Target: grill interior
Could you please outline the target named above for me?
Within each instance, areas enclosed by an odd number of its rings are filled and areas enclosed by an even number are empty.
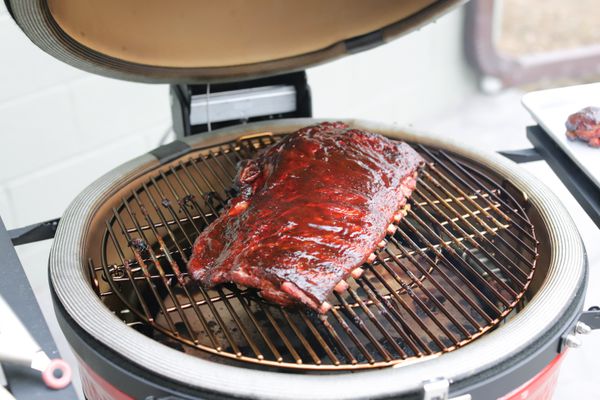
[[[528,201],[505,180],[500,180],[481,167],[441,150],[414,145],[427,162],[397,233],[386,237],[387,247],[377,252],[377,259],[358,280],[349,279],[350,287],[343,295],[335,294],[328,300],[335,306],[324,317],[302,309],[286,309],[264,302],[254,291],[230,284],[208,291],[187,277],[186,264],[195,238],[217,215],[235,191],[231,186],[238,161],[252,157],[262,148],[282,137],[264,134],[207,148],[148,173],[124,194],[95,229],[97,237],[88,244],[88,267],[92,286],[107,307],[134,329],[180,351],[216,361],[263,368],[332,371],[382,367],[430,358],[463,346],[497,326],[512,312],[524,303],[523,298],[532,278],[538,256],[538,245],[533,226],[526,212]]]

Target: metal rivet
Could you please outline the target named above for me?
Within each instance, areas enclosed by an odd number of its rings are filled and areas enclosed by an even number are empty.
[[[591,332],[592,328],[588,325],[582,322],[577,322],[576,326],[575,327],[575,332],[579,334],[588,334]]]
[[[582,344],[581,340],[573,334],[569,334],[565,337],[564,342],[565,346],[572,348],[577,348],[581,346]]]

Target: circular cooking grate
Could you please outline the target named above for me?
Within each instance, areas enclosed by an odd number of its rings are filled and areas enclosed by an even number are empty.
[[[227,284],[209,291],[187,277],[186,265],[195,238],[215,217],[235,192],[231,187],[237,162],[254,156],[258,150],[278,140],[279,136],[263,134],[199,150],[191,157],[171,162],[168,166],[149,173],[143,182],[126,196],[105,222],[104,235],[88,265],[93,288],[105,304],[133,328],[170,346],[203,358],[249,362],[271,367],[313,370],[340,370],[382,367],[441,354],[463,346],[498,325],[519,303],[531,281],[538,253],[533,227],[524,210],[526,203],[508,182],[494,180],[484,169],[441,150],[420,146],[415,147],[427,162],[396,234],[386,237],[387,245],[377,253],[377,259],[358,280],[349,279],[350,287],[344,294],[334,294],[329,301],[335,306],[324,317],[302,309],[284,309],[261,300],[254,291]]]

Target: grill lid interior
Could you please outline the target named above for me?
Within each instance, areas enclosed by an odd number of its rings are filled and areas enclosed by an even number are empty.
[[[253,76],[274,74],[298,69],[378,45],[429,21],[462,0],[378,0],[374,1],[346,0],[287,2],[272,0],[245,1],[241,0],[214,1],[204,0],[186,0],[174,2],[136,0],[124,2],[116,0],[98,2],[91,0],[6,0],[10,13],[33,42],[52,55],[79,68],[102,74],[134,80],[169,82],[178,81],[207,81],[248,78]]]

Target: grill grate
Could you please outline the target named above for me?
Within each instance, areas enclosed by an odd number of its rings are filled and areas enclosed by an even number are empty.
[[[360,279],[349,279],[350,287],[344,294],[334,294],[332,310],[324,317],[308,311],[284,309],[261,300],[253,290],[239,288],[231,283],[209,291],[187,278],[186,265],[195,238],[214,218],[234,193],[230,187],[239,161],[254,156],[258,150],[278,140],[280,136],[265,134],[198,151],[192,158],[175,162],[151,176],[112,210],[112,216],[107,219],[99,257],[90,257],[88,266],[93,287],[106,304],[133,328],[182,351],[223,362],[245,361],[271,367],[313,370],[339,370],[381,367],[438,355],[463,346],[498,325],[519,303],[531,280],[537,258],[537,243],[533,228],[524,210],[526,200],[517,201],[509,192],[510,183],[495,181],[478,168],[446,152],[422,146],[415,147],[428,161],[397,232],[386,238],[387,244]]]

